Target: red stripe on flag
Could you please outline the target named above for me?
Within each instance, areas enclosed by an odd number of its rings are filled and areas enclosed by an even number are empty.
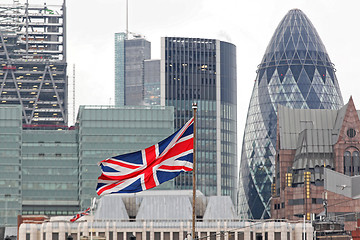
[[[177,144],[172,148],[164,155],[162,157],[164,160],[169,158],[177,156],[186,151],[194,149],[193,148],[193,138],[186,140],[182,142],[177,143]]]
[[[125,168],[136,169],[140,167],[141,166],[136,166],[129,164],[125,164],[127,163],[117,161],[112,159],[108,159],[101,161],[101,163],[105,163],[103,162],[114,164]]]
[[[155,145],[154,145],[146,149],[145,150],[146,159],[147,165],[147,169],[145,169],[144,174],[144,180],[146,189],[149,189],[155,187],[156,185],[153,174],[153,166],[155,165],[156,159],[156,150]]]
[[[97,194],[100,195],[105,191],[109,189],[113,188],[120,184],[124,182],[125,181],[120,181],[122,182],[118,182],[110,184],[109,184],[105,186],[100,189],[97,190]]]
[[[172,166],[164,165],[160,167],[159,168],[159,169],[164,170],[179,170],[192,171],[192,168],[187,167],[183,166]]]

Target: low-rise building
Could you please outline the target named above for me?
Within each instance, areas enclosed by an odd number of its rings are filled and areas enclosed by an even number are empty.
[[[360,200],[346,196],[337,191],[329,191],[324,188],[325,169],[330,169],[342,175],[355,176],[360,174],[360,122],[359,118],[360,112],[356,110],[351,97],[348,103],[338,110],[312,109],[292,109],[278,105],[277,138],[277,153],[275,161],[276,171],[272,190],[271,215],[273,219],[281,219],[298,220],[304,217],[308,220],[326,210],[326,218],[344,222],[346,230],[354,230],[356,226],[356,220],[360,210]],[[344,184],[338,183],[334,188],[346,188]]]
[[[192,231],[192,191],[151,191],[125,195],[115,194],[102,197],[97,203],[97,207],[92,214],[83,217],[72,223],[68,220],[72,217],[53,217],[48,221],[38,224],[21,224],[19,230],[19,239],[40,240],[48,240],[63,239],[70,235],[74,240],[91,239],[91,235],[95,239],[126,240],[133,236],[141,240],[174,240],[189,239]],[[242,221],[237,216],[230,196],[220,196],[206,197],[198,190],[196,200],[196,233],[198,238],[212,240],[245,240],[249,239],[256,240],[302,240],[304,232],[307,240],[313,239],[313,228],[310,223],[281,221]]]

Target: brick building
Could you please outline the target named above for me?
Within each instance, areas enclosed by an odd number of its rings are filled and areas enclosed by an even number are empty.
[[[344,221],[346,230],[354,230],[356,226],[356,220],[360,212],[360,199],[355,200],[342,194],[324,189],[324,167],[348,176],[355,176],[360,174],[360,122],[359,117],[360,111],[356,111],[352,98],[350,98],[348,103],[338,110],[312,109],[292,109],[278,105],[277,136],[277,150],[274,182],[272,188],[271,215],[273,219],[288,219],[293,220],[302,219],[305,213],[306,220],[325,212],[323,204],[327,204],[326,218]],[[333,189],[347,187],[340,184],[332,187]]]

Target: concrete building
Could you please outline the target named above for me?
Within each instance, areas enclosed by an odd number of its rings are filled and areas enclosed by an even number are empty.
[[[75,240],[84,239],[90,239],[92,233],[93,239],[126,240],[133,236],[142,240],[179,240],[187,238],[192,231],[192,210],[191,203],[192,195],[191,191],[180,191],[170,192],[147,191],[139,194],[123,196],[119,194],[102,197],[97,204],[97,208],[91,216],[85,216],[73,223],[68,222],[70,217],[53,217],[42,223],[36,224],[22,223],[19,228],[18,238],[31,240],[44,239],[50,240],[55,239],[63,239],[70,234]],[[291,223],[286,221],[244,222],[237,218],[235,209],[229,196],[220,196],[206,197],[197,191],[196,206],[197,214],[201,220],[196,222],[196,233],[199,238],[211,240],[234,240],[259,239],[278,240],[282,239],[293,240],[300,240],[304,239],[302,235],[305,231],[305,240],[312,240],[313,229],[310,223]]]
[[[197,117],[197,188],[207,196],[230,196],[235,203],[236,195],[237,144],[236,111],[237,102],[236,53],[236,48],[233,44],[213,39],[174,37],[164,37],[161,43],[161,105],[174,106],[174,128],[178,129],[193,115],[191,107],[193,102],[198,104]],[[175,189],[190,189],[192,185],[192,173],[183,173],[175,179]]]
[[[45,127],[54,129],[61,128],[66,128],[68,122],[67,93],[66,30],[66,9],[65,2],[61,5],[36,5],[22,4],[15,0],[13,4],[0,4],[0,83],[0,104],[20,104],[22,107],[23,123],[26,128],[34,128]]]
[[[261,62],[258,66],[256,78],[249,106],[244,133],[240,165],[238,205],[239,213],[245,218],[270,218],[270,208],[271,186],[273,180],[275,167],[277,119],[278,106],[285,106],[298,109],[338,109],[343,106],[343,102],[338,82],[335,73],[334,65],[331,61],[327,52],[314,26],[305,14],[300,9],[293,9],[288,12],[278,25],[271,39]]]
[[[349,102],[339,110],[309,109],[292,109],[282,106],[278,106],[278,115],[276,167],[271,204],[271,217],[292,220],[302,219],[304,214],[308,220],[313,215],[320,215],[324,218],[343,221],[345,225],[345,230],[355,230],[357,217],[360,212],[360,203],[358,187],[360,171],[360,160],[359,155],[360,143],[360,112],[356,110],[351,97]],[[357,180],[353,191],[351,187],[351,179],[356,177]],[[329,174],[326,169],[333,170]],[[324,189],[324,181],[328,184]],[[355,199],[351,198],[353,193]],[[334,170],[336,174],[331,174]]]

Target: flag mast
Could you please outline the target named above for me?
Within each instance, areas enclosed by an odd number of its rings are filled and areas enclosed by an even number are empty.
[[[194,122],[193,125],[193,202],[192,225],[192,239],[195,239],[195,212],[196,194],[196,118],[197,104],[195,103],[192,104]]]

